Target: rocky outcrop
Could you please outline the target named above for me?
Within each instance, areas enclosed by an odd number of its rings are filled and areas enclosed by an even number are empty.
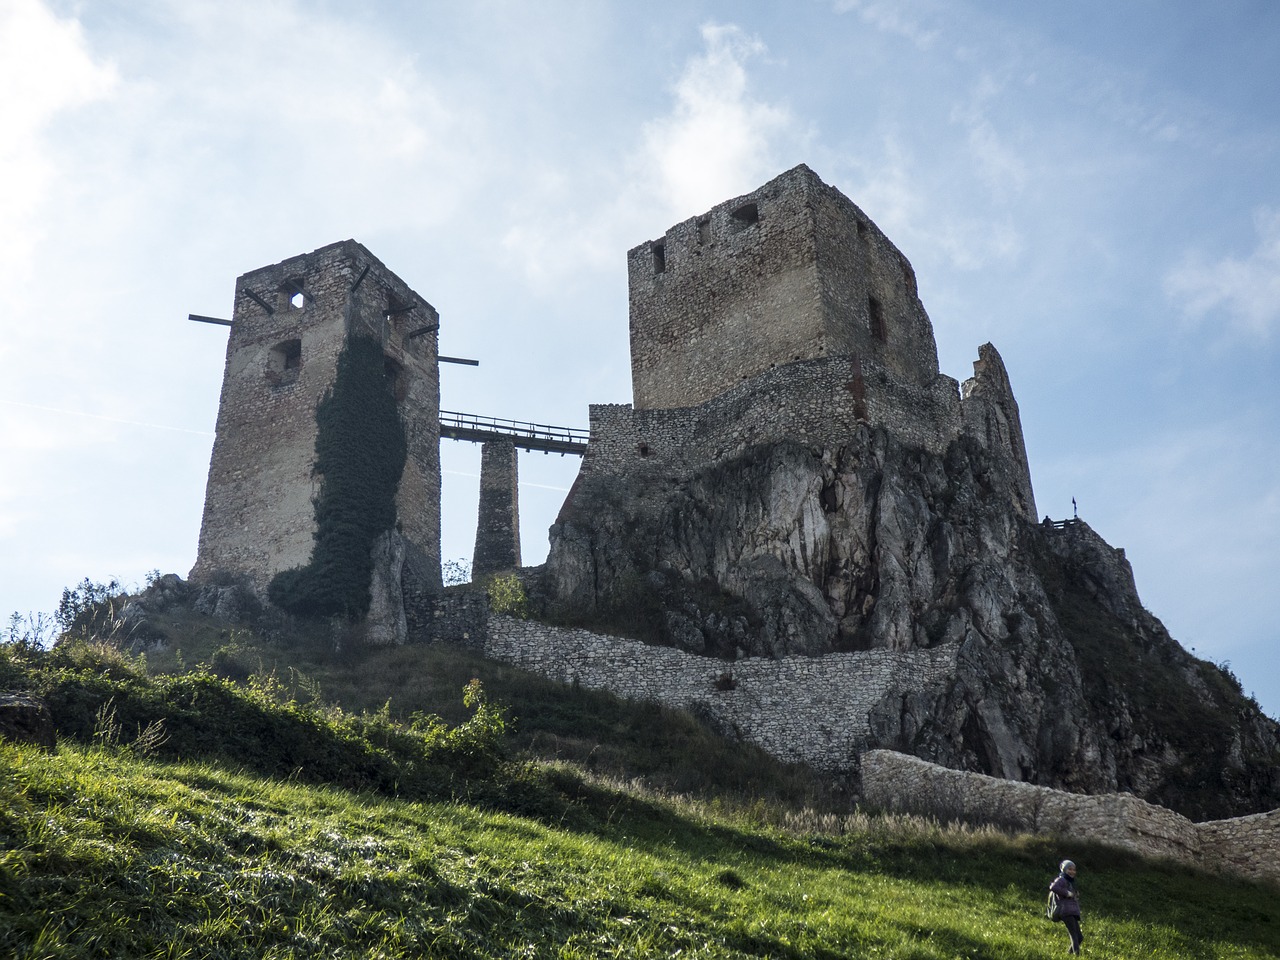
[[[1017,507],[1029,482],[1008,450],[1010,430],[999,449],[965,431],[940,454],[903,443],[887,428],[858,424],[842,444],[783,442],[759,445],[681,476],[583,470],[555,527],[542,590],[545,612],[556,618],[720,658],[811,656],[870,649],[907,650],[956,645],[956,671],[949,681],[890,690],[870,709],[867,748],[893,748],[953,768],[1082,792],[1128,791],[1196,818],[1248,813],[1280,806],[1280,732],[1218,669],[1187,654],[1140,604],[1128,563],[1083,523],[1036,525]]]

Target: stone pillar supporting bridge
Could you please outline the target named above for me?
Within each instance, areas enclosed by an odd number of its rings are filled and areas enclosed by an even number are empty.
[[[517,448],[552,453],[584,455],[590,431],[502,419],[440,410],[440,438],[482,443],[480,496],[475,547],[472,563],[472,578],[479,579],[521,567],[519,525]]]

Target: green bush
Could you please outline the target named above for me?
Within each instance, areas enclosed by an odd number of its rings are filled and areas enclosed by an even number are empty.
[[[487,588],[491,612],[520,619],[527,619],[529,615],[529,605],[526,592],[518,576],[514,574],[494,575],[488,582]]]
[[[144,662],[107,645],[74,640],[47,651],[0,647],[0,677],[9,688],[34,692],[47,703],[60,738],[174,760],[214,760],[266,776],[421,798],[462,795],[478,785],[492,795],[493,787],[482,782],[500,776],[505,762],[505,710],[489,702],[478,680],[469,682],[462,698],[472,716],[453,728],[438,717],[418,714],[411,724],[398,724],[385,712],[353,714],[338,708],[298,702],[272,674],[251,676],[245,685],[204,671],[149,677]]]

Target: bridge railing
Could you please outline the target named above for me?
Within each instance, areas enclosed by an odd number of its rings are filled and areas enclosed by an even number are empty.
[[[442,438],[481,442],[496,439],[510,439],[516,446],[524,449],[580,455],[584,454],[589,440],[589,430],[564,427],[440,410],[440,429]]]

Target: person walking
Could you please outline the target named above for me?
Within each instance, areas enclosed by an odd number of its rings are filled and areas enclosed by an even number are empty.
[[[1060,906],[1058,917],[1067,928],[1071,941],[1069,952],[1073,954],[1079,954],[1083,937],[1080,926],[1081,912],[1075,878],[1078,869],[1072,860],[1064,860],[1060,865],[1060,872],[1048,889],[1058,898]]]

